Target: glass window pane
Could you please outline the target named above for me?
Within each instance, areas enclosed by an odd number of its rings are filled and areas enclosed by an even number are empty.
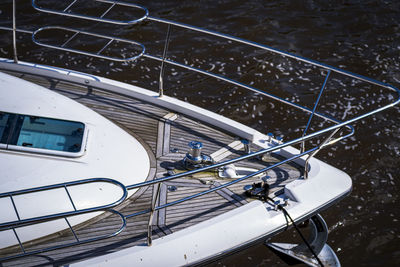
[[[36,148],[54,150],[72,152],[80,152],[84,130],[84,125],[83,123],[67,121],[23,115],[23,120],[18,122],[12,138],[10,144],[19,146]]]
[[[12,116],[11,114],[0,112],[0,143],[7,144],[7,140],[9,135],[9,133],[12,127],[12,123],[15,116]]]

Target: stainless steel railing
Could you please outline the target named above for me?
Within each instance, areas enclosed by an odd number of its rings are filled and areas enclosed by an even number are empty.
[[[113,61],[122,62],[133,61],[141,57],[145,52],[145,47],[140,43],[134,41],[105,35],[97,34],[85,31],[63,27],[57,26],[46,26],[48,27],[43,27],[33,32],[32,37],[32,41],[37,44],[45,47],[62,50],[68,52],[78,53],[84,55]],[[79,35],[80,36],[90,36],[106,40],[106,44],[96,52],[88,52],[80,50],[65,47],[75,38]],[[117,42],[140,47],[141,51],[136,55],[128,58],[103,55],[102,52],[104,52],[113,42]],[[70,34],[71,35],[66,41],[59,45],[53,45],[44,43],[37,40],[37,35],[42,32],[47,31],[51,31],[56,30],[62,31],[66,34]]]
[[[12,204],[17,220],[9,221],[0,223],[0,229],[5,230],[17,225],[26,225],[37,222],[55,219],[67,216],[70,216],[112,208],[122,203],[127,198],[128,194],[127,188],[121,183],[115,180],[107,178],[93,178],[89,179],[79,180],[57,184],[38,187],[8,192],[4,193],[0,193],[0,200],[9,199]],[[36,193],[47,191],[48,192],[58,189],[64,189],[65,195],[65,199],[67,199],[71,205],[72,209],[70,211],[55,213],[34,217],[30,217],[23,219],[14,200],[16,196],[26,196],[30,194],[33,195]],[[69,187],[74,187],[91,183],[106,183],[118,187],[121,191],[120,196],[110,203],[98,206],[87,208],[78,208],[71,196]]]
[[[243,181],[277,167],[283,164],[291,162],[296,159],[314,152],[322,147],[318,146],[304,152],[286,159],[245,176],[215,187],[211,189],[179,199],[175,201],[158,206],[156,204],[159,195],[162,179],[153,180],[146,183],[140,183],[124,187],[124,193],[120,200],[103,206],[77,210],[69,212],[52,214],[28,219],[9,222],[0,225],[0,231],[8,230],[12,230],[21,249],[21,253],[14,254],[9,256],[1,257],[0,261],[4,261],[26,256],[33,255],[49,251],[101,240],[113,237],[121,233],[126,227],[126,219],[145,214],[150,213],[147,234],[147,243],[150,247],[152,243],[152,220],[155,211],[163,209],[222,189]],[[75,241],[53,246],[45,247],[34,250],[26,250],[17,233],[16,228],[23,227],[61,218],[64,219],[74,237]],[[84,239],[79,239],[68,219],[68,217],[75,215],[94,212],[97,211],[109,211],[119,216],[121,220],[121,225],[117,230],[111,233]],[[126,198],[126,190],[150,185],[154,185],[155,194],[152,199],[150,208],[130,214],[123,214],[111,208],[117,205]],[[64,188],[68,186],[78,185],[93,182],[107,182],[120,186],[120,182],[110,179],[96,178],[71,182],[11,192],[1,193],[0,197],[11,197],[17,195],[21,195],[38,192],[41,192],[58,188]],[[204,168],[192,171],[193,174],[202,171]],[[69,199],[75,208],[73,200],[68,192]],[[225,161],[222,166],[228,164],[232,161]],[[216,165],[221,166],[221,164],[217,164],[209,167],[215,168]],[[16,208],[14,204],[15,212],[19,214]],[[259,154],[254,152],[253,157]],[[169,181],[171,177],[167,177]],[[187,171],[185,174],[188,175]]]
[[[0,193],[0,200],[6,203],[7,198],[11,204],[15,214],[16,220],[9,221],[0,223],[0,231],[4,231],[11,230],[17,241],[21,251],[20,253],[15,254],[3,257],[0,257],[0,261],[4,261],[20,257],[42,253],[48,251],[101,240],[116,236],[124,230],[126,226],[126,217],[117,211],[112,209],[122,203],[128,197],[128,192],[125,186],[121,183],[115,180],[107,178],[93,178],[69,182],[26,189],[2,193]],[[17,229],[22,227],[26,227],[59,219],[64,220],[67,227],[73,235],[75,241],[68,242],[58,245],[47,247],[43,247],[39,249],[33,249],[26,250],[24,245],[19,236]],[[80,239],[76,233],[68,218],[72,216],[83,214],[96,212],[97,211],[108,211],[120,217],[121,224],[117,230],[107,234],[103,234],[88,238]],[[21,213],[22,208],[19,205],[23,205],[24,202],[20,200],[17,206],[15,198],[19,197],[23,199],[30,199],[39,193],[42,197],[47,192],[51,192],[56,189],[59,196],[60,190],[65,192],[64,199],[64,203],[56,203],[59,205],[69,203],[72,208],[70,211],[53,213],[49,213],[44,215],[24,218],[22,216],[27,217]],[[81,185],[93,184],[94,183],[105,183],[115,186],[121,190],[120,195],[115,197],[114,201],[98,206],[92,206],[85,208],[78,208],[78,203],[73,199],[69,188],[74,187],[75,189]],[[46,207],[41,207],[43,211]]]
[[[122,231],[126,224],[126,219],[143,214],[150,213],[148,228],[148,244],[151,245],[152,239],[151,223],[154,212],[219,190],[245,180],[286,163],[291,162],[306,155],[304,179],[308,176],[309,167],[308,163],[311,158],[322,149],[352,135],[355,131],[350,124],[396,105],[400,102],[400,92],[397,88],[375,80],[311,60],[307,59],[260,44],[235,37],[172,21],[149,16],[148,10],[142,6],[118,1],[104,0],[95,0],[99,2],[110,4],[109,8],[98,17],[93,17],[69,12],[69,9],[78,2],[73,0],[63,10],[49,9],[40,7],[37,0],[32,0],[32,6],[37,10],[48,13],[120,25],[129,25],[148,20],[168,25],[167,35],[164,47],[163,55],[161,58],[146,53],[144,45],[138,42],[74,29],[56,26],[43,27],[33,32],[17,29],[15,21],[15,0],[13,0],[13,28],[0,27],[1,29],[13,30],[14,60],[18,64],[15,33],[19,31],[32,34],[33,42],[42,46],[104,59],[118,61],[132,61],[142,57],[146,57],[161,62],[161,68],[159,82],[159,94],[161,98],[164,94],[163,77],[165,63],[177,66],[221,80],[233,85],[255,92],[293,107],[310,114],[305,128],[301,137],[264,149],[233,159],[190,171],[131,185],[122,185],[110,178],[108,182],[115,183],[123,189],[123,195],[120,200],[103,206],[71,211],[22,220],[19,217],[17,221],[0,224],[0,230],[9,229],[35,223],[62,218],[66,218],[73,215],[96,211],[109,210],[125,200],[128,190],[153,185],[155,192],[150,208],[139,212],[123,215],[115,211],[122,219],[122,227],[114,234],[103,238],[114,236]],[[306,107],[226,77],[167,59],[168,46],[171,32],[173,26],[215,36],[265,50],[316,66],[326,70],[326,76],[312,110]],[[253,158],[266,153],[270,153],[297,144],[301,145],[300,153],[248,175],[213,188],[175,201],[158,206],[156,204],[161,183],[197,173],[221,167],[237,162]],[[391,103],[343,122],[317,111],[318,105],[331,74],[337,73],[397,92],[398,98]],[[107,40],[107,44],[97,52],[91,52],[68,48],[66,44],[80,35],[87,35]],[[136,46],[140,48],[136,55],[128,58],[106,56],[101,53],[115,41]],[[137,19],[124,21],[120,20],[106,19],[107,14],[116,6],[122,6],[142,10],[144,15]],[[70,38],[60,45],[53,45],[42,42],[37,38],[39,34],[51,30],[60,30],[69,32]],[[49,190],[56,188],[64,187],[68,192],[67,188],[70,183],[60,184],[0,194],[0,198],[5,197],[11,197],[16,194],[24,194]],[[314,115],[336,124],[312,133],[308,133]],[[304,142],[326,134],[328,135],[321,144],[307,150]],[[333,137],[347,126],[350,132],[335,138]],[[16,235],[23,253],[12,257],[18,257],[27,255],[18,237]],[[73,232],[78,243],[95,241],[99,239],[95,239],[81,242]],[[88,183],[90,179],[74,182],[77,183]],[[56,249],[61,247],[49,247],[46,251]],[[30,254],[45,252],[41,250]],[[14,204],[14,209],[18,212]]]
[[[16,44],[16,7],[15,0],[13,0],[13,14],[12,18],[13,22],[13,47],[14,63],[18,63],[17,49]]]
[[[74,241],[69,241],[58,245],[50,246],[46,247],[46,246],[36,249],[31,249],[33,248],[26,249],[18,234],[16,230],[20,227],[24,227],[18,225],[11,228],[16,239],[19,247],[21,251],[20,253],[9,253],[2,251],[2,255],[10,254],[7,256],[0,257],[0,262],[6,261],[22,257],[34,255],[50,251],[69,247],[89,243],[106,239],[114,237],[118,235],[125,229],[127,224],[125,216],[119,212],[113,209],[107,209],[106,211],[111,213],[119,217],[120,221],[118,228],[114,230],[109,233],[99,235],[87,238],[80,238],[69,221],[67,216],[63,218],[68,226],[67,228],[73,235]],[[5,250],[11,251],[15,251],[15,247],[7,248]],[[0,228],[0,232],[4,230]],[[40,221],[35,223],[41,223]]]
[[[65,16],[95,21],[98,22],[110,23],[120,25],[130,25],[138,23],[148,18],[149,11],[148,13],[148,9],[139,5],[125,2],[121,1],[105,0],[94,0],[102,3],[110,4],[106,11],[101,14],[97,17],[85,15],[77,13],[71,12],[67,12],[79,1],[73,0],[63,9],[52,9],[40,7],[37,0],[32,0],[32,5],[36,10],[52,14]],[[143,11],[145,13],[140,18],[132,20],[123,20],[107,19],[105,16],[110,13],[111,10],[116,7],[121,7],[133,9],[138,9]]]

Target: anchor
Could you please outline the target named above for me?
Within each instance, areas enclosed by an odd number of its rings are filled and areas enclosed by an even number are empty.
[[[328,228],[326,223],[321,215],[317,214],[311,218],[309,226],[311,227],[311,233],[308,242],[315,253],[324,266],[340,267],[341,266],[337,256],[330,246],[326,244],[328,237]],[[281,253],[304,263],[309,266],[317,267],[321,265],[313,255],[310,250],[305,243],[300,244],[284,243],[274,243],[264,242],[269,247],[275,252]]]

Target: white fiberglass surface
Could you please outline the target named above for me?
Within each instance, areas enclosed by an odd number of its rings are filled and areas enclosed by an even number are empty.
[[[0,178],[0,194],[24,189],[94,178],[107,178],[115,180],[125,185],[129,185],[145,181],[149,173],[150,167],[150,160],[146,150],[138,140],[101,115],[73,100],[39,86],[0,72],[0,106],[3,115],[0,119],[0,132],[2,137],[5,132],[9,114],[14,114],[22,119],[19,131],[14,143],[1,142],[0,157],[0,168],[2,172]],[[22,219],[69,211],[73,210],[65,190],[49,190],[42,193],[26,194],[15,197],[15,203]],[[121,188],[115,185],[100,183],[94,183],[71,187],[69,192],[79,208],[95,207],[113,203],[121,197]],[[65,228],[63,224],[55,223],[38,227],[39,236],[28,235],[24,240],[50,234]],[[0,204],[7,209],[7,215],[0,214],[0,222],[15,220],[15,216],[10,216],[15,213],[8,197],[3,197]],[[80,144],[73,146],[82,140],[82,153],[76,157],[68,157],[67,153],[76,153],[68,150],[80,150]],[[0,248],[16,241],[1,237],[0,238]],[[77,218],[73,224],[77,224],[95,215]],[[55,151],[59,155],[48,153],[42,151]],[[129,195],[133,194],[136,190],[130,190]]]
[[[3,115],[0,119],[0,125],[2,132],[6,132],[6,121],[12,113],[21,119],[21,128],[13,143],[7,145],[12,146],[22,146],[20,151],[0,150],[0,167],[5,170],[0,178],[2,183],[1,192],[5,192],[59,183],[98,177],[114,179],[128,185],[144,181],[148,175],[150,164],[147,152],[138,140],[99,114],[75,101],[39,86],[5,74],[0,73],[0,107]],[[29,149],[48,150],[53,149],[62,152],[79,149],[82,134],[87,131],[87,142],[83,136],[86,153],[80,157],[74,158],[66,158],[62,156],[44,155],[29,153]]]

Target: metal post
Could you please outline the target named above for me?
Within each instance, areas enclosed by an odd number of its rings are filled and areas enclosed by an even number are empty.
[[[320,99],[325,88],[331,72],[331,70],[328,70],[328,72],[325,78],[325,80],[318,96],[311,114],[310,115],[307,125],[304,131],[302,136],[304,137],[305,136],[310,125],[314,114],[315,112]],[[305,151],[305,143],[304,140],[301,144],[301,148],[300,151],[303,152]]]
[[[171,24],[168,24],[167,34],[164,48],[162,61],[161,66],[159,81],[159,96],[162,97],[163,95],[163,80],[165,61],[166,56],[168,48],[170,36],[171,26]]]
[[[309,169],[309,165],[308,163],[310,159],[314,156],[327,144],[328,144],[333,136],[342,129],[341,126],[340,128],[336,128],[319,146],[318,149],[310,153],[305,162],[304,169],[304,179],[308,179]],[[301,152],[302,153],[305,151]]]
[[[248,140],[244,139],[242,140],[241,141],[244,146],[244,150],[246,154],[250,154],[251,153],[250,142]]]
[[[149,219],[148,226],[147,245],[150,246],[152,245],[152,224],[155,208],[159,195],[161,184],[162,183],[156,183],[158,184],[154,184],[153,189],[153,196],[151,204],[150,214]]]
[[[16,42],[16,5],[15,0],[13,0],[13,49],[14,59],[14,63],[18,63],[17,53]]]

